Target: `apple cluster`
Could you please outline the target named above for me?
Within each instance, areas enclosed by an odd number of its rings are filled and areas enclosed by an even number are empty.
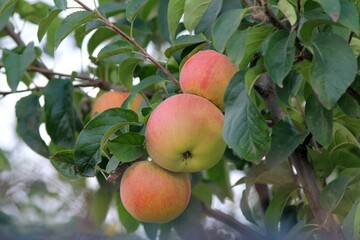
[[[222,130],[224,122],[224,116],[222,112],[224,108],[224,93],[229,82],[238,69],[225,55],[212,50],[205,50],[199,52],[188,59],[181,70],[180,75],[180,86],[183,93],[171,96],[159,104],[151,114],[146,126],[145,141],[147,151],[152,161],[144,163],[155,168],[159,176],[155,177],[155,171],[142,175],[138,169],[139,176],[133,178],[133,185],[129,179],[129,175],[135,175],[135,169],[141,164],[136,164],[134,168],[129,168],[130,173],[126,172],[121,182],[121,197],[126,208],[137,220],[153,222],[167,222],[177,217],[186,207],[190,198],[191,190],[188,173],[201,171],[213,167],[223,156],[226,146],[222,136]],[[168,176],[165,181],[163,174]],[[174,179],[169,178],[176,175]],[[162,195],[165,190],[166,194]]]
[[[187,60],[180,72],[180,86],[183,93],[174,95],[161,102],[152,112],[146,125],[145,138],[146,149],[152,161],[140,161],[133,164],[127,169],[122,177],[120,185],[120,195],[123,205],[132,216],[142,222],[149,222],[162,223],[171,221],[181,214],[185,209],[190,199],[191,191],[190,177],[188,173],[201,171],[211,168],[220,160],[224,153],[226,145],[222,137],[222,130],[224,122],[224,116],[222,112],[224,108],[224,93],[229,82],[238,69],[225,55],[212,50],[204,50],[195,54]],[[133,102],[131,108],[136,111],[141,101],[141,96]],[[102,104],[94,105],[93,111],[103,111]],[[103,98],[105,103],[107,98],[104,93]],[[122,103],[116,102],[117,107]]]

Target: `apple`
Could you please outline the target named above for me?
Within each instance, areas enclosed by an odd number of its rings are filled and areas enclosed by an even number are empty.
[[[95,113],[100,113],[110,108],[118,107],[122,107],[121,106],[126,99],[130,94],[129,92],[124,92],[110,91],[105,93],[104,93],[95,99],[92,109],[91,113],[91,117],[95,117]],[[131,105],[130,109],[136,112],[139,110],[140,106],[144,100],[144,98],[139,94],[137,94],[134,99]]]
[[[166,169],[175,172],[195,172],[208,169],[215,165],[222,157],[225,151],[226,145],[222,137],[222,130],[224,122],[224,117],[221,111],[213,104],[205,98],[191,94],[179,94],[170,97],[159,104],[151,114],[146,126],[145,137],[146,148],[149,155],[157,164]]]
[[[125,172],[121,179],[120,188],[120,195],[124,208],[136,219],[142,222],[165,223],[174,219],[184,211],[188,204],[191,193],[191,185],[189,175],[185,173],[175,173],[164,169],[151,161],[139,161],[131,165]]]
[[[222,110],[224,110],[224,93],[231,79],[238,70],[238,67],[231,62],[229,58],[225,55],[212,50],[204,50],[195,54],[188,59],[183,66],[180,72],[180,84],[181,90],[185,93],[191,93],[208,99]]]

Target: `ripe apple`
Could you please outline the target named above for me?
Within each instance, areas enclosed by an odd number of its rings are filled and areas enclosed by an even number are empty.
[[[185,93],[191,93],[208,99],[222,110],[224,109],[224,94],[229,82],[233,76],[238,70],[238,67],[231,62],[229,58],[225,55],[212,50],[205,50],[197,53],[190,57],[185,63],[180,72],[180,84],[181,90]]]
[[[189,176],[185,173],[175,173],[164,169],[151,161],[141,161],[133,164],[127,169],[122,177],[120,185],[120,194],[121,200],[125,208],[133,217],[139,221],[143,222],[164,223],[173,220],[183,212],[188,204],[191,193],[191,185]]]
[[[110,91],[103,94],[96,98],[93,105],[91,113],[91,117],[94,117],[95,113],[100,113],[110,108],[118,107],[122,107],[121,106],[126,99],[130,94],[129,92],[124,92]],[[134,99],[131,105],[130,109],[136,112],[137,112],[141,104],[144,100],[142,96],[139,94],[137,94]]]
[[[168,98],[157,106],[150,116],[146,126],[145,137],[146,148],[149,155],[157,164],[164,168],[174,172],[195,172],[204,170],[213,166],[220,160],[224,153],[226,145],[222,137],[222,130],[224,121],[224,117],[221,111],[213,104],[205,98],[191,94],[179,94]]]

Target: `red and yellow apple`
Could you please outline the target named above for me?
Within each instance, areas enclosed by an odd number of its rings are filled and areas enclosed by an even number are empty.
[[[121,200],[126,210],[137,220],[143,222],[164,223],[173,220],[183,212],[188,204],[191,193],[191,185],[189,176],[185,173],[177,173],[171,172],[162,168],[151,161],[141,161],[133,164],[127,169],[122,177],[120,185],[120,194]]]
[[[94,102],[91,113],[91,117],[94,117],[95,113],[100,113],[108,109],[116,107],[120,107],[130,94],[129,92],[124,92],[110,91],[100,95]],[[137,112],[140,107],[140,106],[144,100],[142,96],[139,94],[137,94],[134,99],[131,105],[130,109],[136,112]]]
[[[229,58],[225,55],[212,50],[205,50],[197,53],[190,57],[185,63],[180,72],[180,84],[181,90],[185,93],[191,93],[208,99],[222,110],[224,109],[224,93],[231,79],[238,70],[238,67],[231,62]]]
[[[222,157],[225,151],[226,145],[222,137],[222,130],[224,121],[224,117],[221,111],[213,104],[205,98],[191,94],[179,94],[170,97],[159,104],[151,114],[147,123],[145,134],[145,142],[147,151],[150,157],[159,165],[164,168],[174,172],[195,172],[208,169],[215,165]]]

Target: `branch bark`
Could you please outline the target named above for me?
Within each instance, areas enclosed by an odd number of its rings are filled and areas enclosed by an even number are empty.
[[[83,81],[85,82],[81,84],[75,84],[74,87],[98,87],[103,90],[110,91],[108,90],[124,91],[128,91],[122,87],[110,83],[104,80],[100,79],[95,79],[90,77],[84,76],[75,76],[68,74],[57,72],[52,71],[46,68],[37,67],[33,66],[29,66],[27,69],[28,72],[37,72],[44,75],[45,76],[52,76],[52,78],[56,76],[72,78]],[[38,91],[44,88],[42,87],[33,87],[35,88],[31,88],[17,91],[13,92],[5,92],[7,91],[0,92],[0,95],[4,96],[9,94],[25,92],[32,91]],[[4,65],[0,63],[0,69],[4,67]]]
[[[302,187],[317,224],[322,228],[322,237],[325,239],[344,239],[341,227],[336,221],[333,215],[321,207],[320,202],[320,197],[321,187],[318,182],[315,172],[310,163],[307,157],[307,150],[305,145],[301,143],[297,148],[289,157],[291,164],[295,167],[297,174],[297,179]],[[282,110],[277,102],[277,96],[274,88],[274,84],[267,73],[261,76],[256,84],[255,88],[263,98],[271,114],[274,121],[276,122],[287,117],[287,115]]]
[[[360,105],[360,93],[356,91],[353,87],[349,86],[351,87],[347,88],[346,92],[356,100],[359,105]]]
[[[257,240],[261,240],[265,239],[265,236],[261,235],[260,233],[245,225],[241,223],[232,217],[218,210],[213,209],[207,206],[206,204],[202,203],[202,208],[204,213],[208,216],[216,219],[232,228],[237,231],[247,239]]]

